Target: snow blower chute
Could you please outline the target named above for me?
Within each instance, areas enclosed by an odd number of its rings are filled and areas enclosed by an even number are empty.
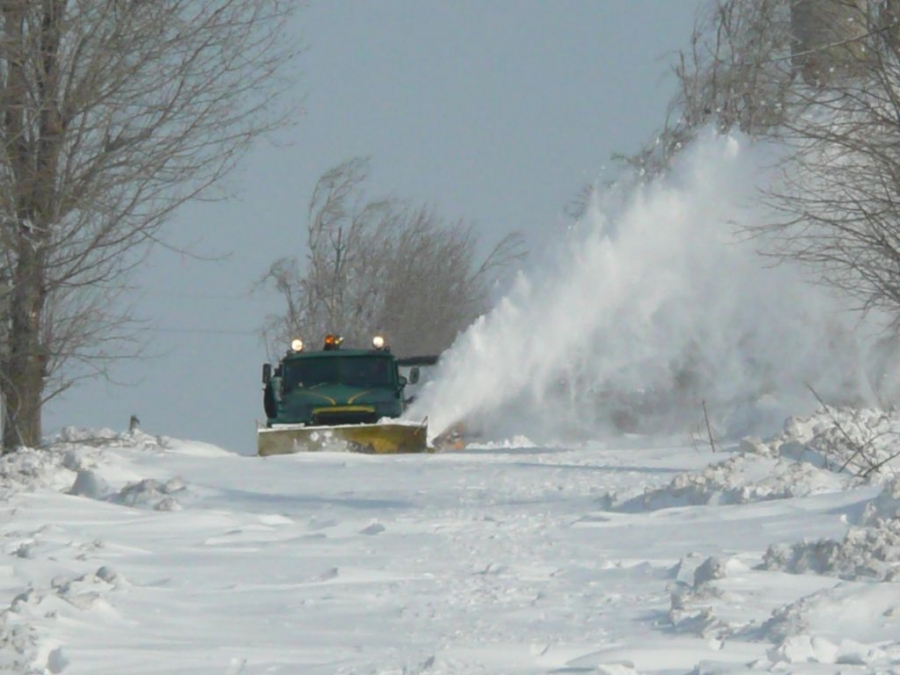
[[[426,423],[412,423],[398,420],[404,410],[405,403],[403,393],[408,379],[399,374],[397,362],[383,338],[377,335],[373,340],[371,349],[343,349],[340,336],[327,335],[322,350],[308,351],[300,339],[293,340],[291,348],[274,368],[269,364],[263,365],[264,406],[267,418],[266,427],[257,429],[258,455],[262,456],[311,451],[345,450],[377,454],[413,453],[427,451]]]

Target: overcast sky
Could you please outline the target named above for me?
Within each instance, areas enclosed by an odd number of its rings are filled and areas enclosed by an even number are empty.
[[[247,455],[255,451],[255,420],[262,420],[260,366],[267,356],[259,332],[267,314],[280,308],[276,295],[250,290],[276,257],[303,253],[306,204],[317,179],[328,169],[351,156],[372,157],[371,191],[433,204],[444,217],[474,222],[486,246],[514,229],[526,233],[535,247],[554,237],[565,224],[564,206],[584,185],[611,174],[611,154],[634,151],[660,127],[675,84],[669,74],[675,49],[687,46],[698,0],[319,0],[300,12],[292,27],[308,48],[297,60],[298,97],[304,97],[305,113],[273,143],[261,143],[231,179],[236,196],[221,203],[189,205],[172,219],[170,239],[215,259],[206,263],[159,249],[138,276],[138,312],[148,319],[149,357],[120,367],[113,374],[124,386],[92,381],[50,404],[45,416],[45,433],[66,426],[125,429],[131,414],[137,414],[146,432],[212,443]]]

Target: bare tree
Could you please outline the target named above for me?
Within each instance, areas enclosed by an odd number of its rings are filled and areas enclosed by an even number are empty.
[[[41,407],[46,400],[71,385],[65,369],[75,362],[87,363],[97,373],[132,334],[127,329],[128,314],[110,312],[110,298],[123,290],[126,276],[161,239],[164,222],[181,203],[205,194],[226,175],[255,138],[283,121],[286,109],[274,104],[283,85],[278,79],[296,51],[283,29],[299,3],[285,0],[0,0],[0,243],[3,255],[0,265],[0,388],[6,401],[3,448],[41,443]]]
[[[654,174],[667,169],[672,158],[695,138],[698,130],[712,126],[722,133],[737,129],[755,138],[777,135],[780,125],[789,113],[794,75],[790,61],[792,51],[791,0],[711,0],[697,14],[688,49],[678,51],[673,71],[678,83],[678,92],[669,105],[665,124],[655,138],[636,155],[626,159],[628,163]]]
[[[803,110],[784,121],[782,135],[790,151],[782,165],[781,179],[766,192],[767,201],[777,212],[776,222],[754,229],[769,236],[766,252],[807,263],[822,283],[831,284],[858,301],[862,309],[885,309],[900,326],[900,155],[900,46],[897,13],[900,3],[844,0],[845,24],[851,27],[845,35],[824,34],[833,42],[819,46],[829,53],[828,59],[813,60],[818,66],[810,73],[809,57],[799,62],[812,85],[796,91]],[[822,71],[822,61],[828,64],[827,73]],[[817,45],[807,45],[807,52]]]
[[[672,72],[678,84],[677,92],[668,105],[662,127],[636,154],[615,154],[615,159],[636,172],[636,180],[642,180],[668,171],[674,158],[693,141],[702,129],[713,128],[723,133],[736,129],[754,138],[777,137],[781,124],[791,113],[795,71],[791,63],[794,42],[792,24],[792,6],[795,0],[710,0],[698,10],[688,48],[677,51]],[[579,219],[585,212],[596,186],[588,185],[582,187],[567,206],[567,213]]]
[[[285,314],[271,317],[266,329],[270,343],[287,344],[289,336],[303,336],[318,340],[328,332],[339,332],[350,345],[365,346],[374,333],[384,333],[399,353],[437,353],[448,347],[459,332],[485,310],[492,281],[523,256],[522,238],[515,233],[506,237],[478,265],[476,236],[471,226],[446,222],[432,209],[397,199],[366,199],[365,186],[371,164],[366,158],[353,158],[326,172],[318,181],[311,198],[307,228],[307,253],[304,266],[293,256],[274,261],[261,283],[274,287],[285,301]]]
[[[785,123],[810,106],[808,86],[816,89],[832,86],[840,79],[864,76],[868,64],[868,40],[874,32],[893,39],[898,35],[896,20],[900,5],[897,0],[711,0],[698,12],[688,49],[677,52],[677,62],[673,69],[679,88],[669,107],[666,123],[661,133],[636,159],[649,156],[662,166],[692,138],[697,129],[711,125],[723,132],[737,130],[755,138],[779,136]]]

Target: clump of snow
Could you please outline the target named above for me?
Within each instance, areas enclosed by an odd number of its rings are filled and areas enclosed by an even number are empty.
[[[698,566],[694,573],[694,580],[693,584],[695,588],[707,583],[712,580],[724,578],[727,574],[725,561],[717,557],[708,557],[702,564]]]
[[[723,602],[727,595],[715,582],[725,579],[733,572],[740,573],[747,569],[744,564],[732,559],[715,556],[703,558],[697,554],[690,554],[679,561],[675,568],[675,582],[670,588],[670,607],[667,619],[678,632],[696,634],[702,637],[719,639],[733,633],[736,627],[715,612],[714,604]]]
[[[95,499],[102,499],[106,497],[110,491],[109,485],[95,470],[84,469],[78,471],[75,481],[69,491],[70,494],[88,497]]]
[[[47,666],[47,670],[51,673],[55,674],[60,673],[69,665],[69,660],[63,648],[61,647],[56,647],[48,651],[46,660]]]
[[[859,523],[861,525],[877,526],[884,521],[900,518],[900,478],[892,478],[885,483],[882,490],[877,497],[869,502],[865,507]]]
[[[72,471],[88,470],[97,466],[96,449],[79,446],[74,446],[67,450],[63,456],[62,465],[66,468]]]
[[[766,443],[757,437],[749,436],[741,439],[738,446],[739,452],[743,454],[753,454],[773,458],[777,456],[777,454],[770,445]]]

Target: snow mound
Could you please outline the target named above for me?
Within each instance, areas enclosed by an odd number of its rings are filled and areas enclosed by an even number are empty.
[[[770,617],[773,606],[758,591],[761,573],[753,570],[748,564],[737,558],[725,556],[704,557],[694,552],[681,559],[674,569],[674,580],[666,587],[670,594],[670,606],[667,618],[672,629],[677,633],[698,636],[706,640],[719,643],[733,639],[758,641],[759,626]]]
[[[71,479],[67,476],[60,477],[60,470],[64,468],[64,454],[28,448],[22,448],[17,451],[0,456],[0,497],[6,497],[15,492],[22,491],[31,491],[45,487],[57,489],[66,489],[71,483]]]
[[[836,664],[868,668],[865,672],[895,672],[900,660],[900,645],[896,632],[896,617],[900,611],[900,586],[857,582],[839,582],[835,585],[815,590],[787,604],[772,606],[765,602],[756,602],[759,585],[758,570],[754,571],[736,559],[692,554],[681,559],[675,567],[675,580],[670,587],[669,623],[676,632],[698,636],[720,646],[728,642],[772,643],[765,658],[757,661],[754,670],[801,672],[787,667],[792,664]],[[782,588],[778,595],[792,586],[770,579],[771,589]],[[731,672],[714,669],[693,672]]]
[[[809,496],[813,494],[840,491],[845,487],[846,481],[830,472],[806,463],[743,453],[723,461],[712,464],[699,473],[684,473],[677,476],[665,487],[646,490],[643,494],[618,504],[612,499],[611,510],[634,512],[686,506],[740,504],[770,500]]]
[[[710,603],[712,599],[720,597],[721,593],[709,582],[727,577],[728,561],[715,557],[701,558],[694,553],[681,559],[675,569],[676,583],[670,593],[670,608],[668,617],[672,626],[681,632],[695,633],[704,637],[709,637],[717,634],[727,627],[714,613]]]
[[[143,507],[161,511],[175,511],[183,508],[173,495],[186,489],[184,483],[177,477],[164,482],[149,478],[127,484],[116,493],[112,493],[108,483],[94,471],[78,471],[75,482],[68,492],[71,494],[101,500],[106,500],[132,507]]]
[[[173,478],[163,483],[154,479],[145,479],[135,483],[129,483],[124,487],[112,498],[114,502],[134,507],[150,507],[159,511],[174,511],[182,509],[180,505],[173,495],[186,489],[184,483],[178,478]]]
[[[110,491],[109,485],[96,471],[88,469],[83,469],[78,471],[75,481],[69,491],[69,494],[88,497],[95,499],[104,499]]]

